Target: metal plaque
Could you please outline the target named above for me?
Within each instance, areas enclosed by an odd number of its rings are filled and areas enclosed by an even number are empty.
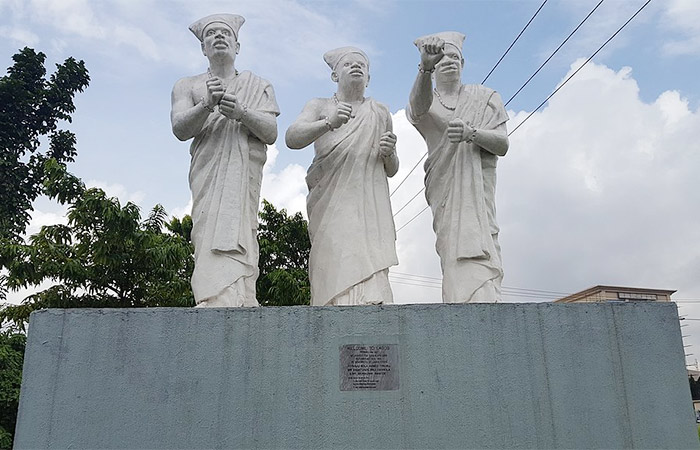
[[[374,345],[356,344],[340,345],[340,391],[369,390],[399,390],[399,359],[398,344],[378,344]]]

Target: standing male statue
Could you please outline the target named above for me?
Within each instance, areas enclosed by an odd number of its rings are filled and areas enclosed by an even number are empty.
[[[396,137],[393,133],[391,116],[387,107],[364,95],[369,79],[369,59],[363,51],[354,47],[344,47],[327,52],[323,58],[332,70],[331,79],[338,83],[337,92],[330,98],[317,98],[308,102],[295,122],[285,134],[288,148],[300,149],[314,142],[315,156],[306,178],[308,188],[307,207],[311,248],[309,266],[312,305],[352,305],[394,303],[388,277],[388,267],[398,264],[395,247],[396,236],[391,208],[387,179],[397,172],[399,163],[396,153]]]
[[[501,261],[495,203],[496,167],[498,157],[506,154],[508,147],[506,124],[508,117],[499,94],[481,85],[461,85],[461,75],[464,64],[462,49],[464,35],[457,32],[443,32],[418,38],[415,43],[420,52],[419,72],[410,94],[407,116],[426,141],[429,153],[425,165],[426,198],[433,214],[433,227],[437,237],[436,248],[440,257],[443,276],[442,290],[443,302],[448,303],[499,301],[503,271]],[[434,73],[435,89],[430,75]]]
[[[265,144],[272,144],[277,138],[276,117],[279,113],[272,85],[248,71],[238,72],[234,64],[239,49],[238,32],[245,18],[231,14],[215,14],[203,18],[191,25],[190,29],[201,42],[202,51],[209,61],[209,69],[204,73],[179,80],[173,88],[171,117],[173,132],[177,138],[183,141],[194,138],[190,148],[191,160],[189,180],[193,198],[192,218],[193,222],[192,239],[195,249],[195,266],[192,278],[192,287],[197,306],[257,306],[255,285],[258,274],[257,215],[262,177],[262,169],[267,157]]]

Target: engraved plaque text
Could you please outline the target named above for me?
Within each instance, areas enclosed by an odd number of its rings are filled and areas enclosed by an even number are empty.
[[[378,344],[374,345],[356,344],[340,345],[340,391],[367,390],[395,390],[399,388],[399,363],[398,344]]]

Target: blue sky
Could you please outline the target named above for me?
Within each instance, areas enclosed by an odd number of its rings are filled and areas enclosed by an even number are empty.
[[[188,27],[196,19],[215,12],[233,12],[247,18],[240,32],[241,51],[236,67],[253,71],[273,84],[282,113],[278,121],[280,137],[269,153],[262,194],[276,205],[294,211],[304,210],[304,176],[314,150],[289,151],[284,144],[284,132],[310,98],[331,96],[336,88],[321,55],[331,48],[354,44],[370,54],[371,83],[367,94],[388,105],[393,114],[402,168],[390,184],[396,186],[425,151],[421,138],[406,121],[403,111],[417,70],[418,52],[411,42],[419,36],[448,29],[466,33],[464,83],[481,82],[543,0],[423,1],[271,1],[0,0],[0,59],[7,68],[15,51],[26,45],[46,53],[50,66],[70,56],[85,60],[92,79],[90,87],[76,98],[77,112],[68,128],[78,135],[78,159],[71,169],[91,185],[100,186],[124,202],[133,200],[146,211],[159,202],[177,216],[188,211],[188,144],[177,141],[169,128],[170,90],[177,79],[206,70],[206,61]],[[498,209],[507,287],[571,293],[599,284],[678,289],[675,299],[700,300],[700,147],[695,136],[700,128],[700,97],[696,81],[700,66],[700,3],[695,0],[655,0],[547,104],[512,136],[510,152],[499,162]],[[486,83],[508,99],[600,0],[550,0]],[[591,18],[508,107],[511,130],[643,4],[645,0],[605,0]],[[397,233],[400,266],[393,269],[392,284],[398,302],[440,301],[440,292],[435,283],[440,273],[428,211]],[[64,208],[45,200],[38,201],[31,230],[63,219]],[[391,198],[396,212],[423,186],[420,167]],[[399,228],[426,205],[421,194],[394,219]],[[688,342],[700,356],[700,321],[690,321]],[[679,303],[683,314],[700,320],[700,303]],[[504,301],[534,301],[528,297],[510,295]]]

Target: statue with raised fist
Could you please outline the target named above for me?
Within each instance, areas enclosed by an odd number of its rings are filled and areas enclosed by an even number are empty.
[[[462,47],[465,35],[457,32],[443,32],[419,38],[414,42],[420,53],[418,74],[410,94],[407,116],[426,141],[429,153],[425,163],[426,199],[432,210],[437,252],[440,258],[443,275],[442,290],[443,303],[499,302],[503,275],[495,203],[496,169],[498,157],[505,155],[509,146],[506,127],[508,117],[499,94],[493,90],[481,85],[462,85],[461,78],[464,62]]]

